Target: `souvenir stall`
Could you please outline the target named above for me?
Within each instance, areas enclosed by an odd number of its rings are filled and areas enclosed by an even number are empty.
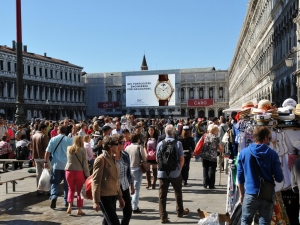
[[[239,152],[250,144],[254,142],[252,134],[253,134],[253,129],[257,126],[269,126],[272,133],[272,138],[269,145],[271,149],[277,152],[280,160],[282,169],[284,176],[284,180],[280,183],[275,182],[275,202],[272,220],[271,224],[292,224],[299,224],[299,194],[293,192],[292,188],[297,189],[297,172],[291,172],[293,163],[300,157],[300,104],[298,104],[292,99],[286,99],[281,107],[272,106],[270,101],[266,100],[261,100],[255,109],[251,101],[243,104],[242,109],[236,116],[236,122],[233,126],[233,130],[236,129],[238,134],[235,139],[238,143],[238,151],[237,155],[233,156],[229,160],[229,164],[230,172],[228,177],[227,196],[226,212],[232,214],[239,200],[239,193],[237,185],[237,169]],[[254,219],[255,224],[258,224],[258,220]],[[300,174],[298,174],[298,179],[300,179]],[[292,185],[291,186],[292,182],[296,184]],[[298,182],[300,185],[300,180]]]

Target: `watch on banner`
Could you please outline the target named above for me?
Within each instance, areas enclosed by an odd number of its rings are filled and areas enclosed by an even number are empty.
[[[174,89],[168,77],[168,74],[161,74],[159,75],[158,76],[158,80],[155,87],[154,91],[157,99],[159,103],[159,106],[167,106],[174,91]]]

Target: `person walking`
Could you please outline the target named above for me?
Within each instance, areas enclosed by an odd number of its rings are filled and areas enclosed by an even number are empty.
[[[197,145],[197,144],[200,139],[206,132],[206,127],[207,126],[203,125],[203,120],[202,118],[198,118],[197,123],[193,126],[192,131],[193,135],[192,135],[194,138],[195,145]],[[199,155],[196,155],[195,157],[195,161],[201,161]]]
[[[189,176],[190,162],[191,158],[195,148],[195,143],[193,139],[193,137],[191,137],[190,127],[188,126],[183,126],[182,137],[182,139],[181,139],[184,155],[184,165],[181,172],[182,177],[184,184],[184,186],[188,186],[188,185],[187,181]]]
[[[162,164],[162,160],[160,154],[166,142],[170,141],[171,142],[175,141],[174,147],[175,145],[178,162],[178,165],[174,171],[170,171],[170,173],[161,170],[159,165],[158,172],[158,178],[160,182],[159,187],[159,211],[160,215],[161,223],[166,223],[170,222],[168,219],[168,214],[166,210],[166,205],[168,189],[171,182],[174,189],[175,194],[176,206],[177,216],[180,217],[189,213],[189,208],[183,209],[182,186],[182,180],[181,171],[184,164],[184,159],[183,150],[181,142],[174,139],[174,128],[172,124],[168,124],[165,129],[166,136],[165,140],[158,143],[156,153],[158,165]]]
[[[66,172],[66,180],[68,184],[68,195],[67,199],[68,205],[67,214],[71,214],[72,208],[75,192],[77,192],[77,205],[78,209],[77,214],[80,216],[86,214],[82,211],[83,203],[80,192],[87,176],[88,178],[90,174],[89,172],[85,149],[84,150],[83,138],[80,136],[75,136],[73,140],[73,144],[67,148],[67,163],[65,168]]]
[[[260,187],[260,180],[255,169],[255,164],[256,162],[261,177],[266,181],[274,183],[274,180],[279,183],[283,181],[284,177],[278,155],[275,151],[268,146],[272,139],[272,135],[270,129],[264,126],[257,126],[253,131],[253,138],[255,143],[250,144],[249,146],[241,151],[239,155],[237,173],[239,192],[240,196],[239,201],[242,206],[242,210],[241,225],[250,225],[256,212],[259,211],[259,224],[270,224],[273,212],[274,204],[275,191],[273,187],[273,197],[271,202],[261,199],[257,197]]]
[[[214,125],[210,127],[209,133],[205,136],[203,149],[201,155],[202,159],[203,171],[203,185],[206,189],[208,185],[210,189],[215,189],[215,174],[217,166],[217,161],[218,151],[223,152],[223,147],[220,142],[218,135],[219,130],[217,125]]]
[[[132,202],[133,214],[134,214],[142,213],[142,209],[141,211],[138,206],[139,201],[140,185],[141,187],[142,177],[143,173],[142,172],[139,166],[139,165],[142,160],[146,162],[146,154],[142,145],[140,145],[140,134],[134,133],[131,135],[131,139],[132,143],[130,145],[126,147],[125,151],[129,154],[131,171],[131,175],[134,181],[134,186],[135,192],[132,196]]]
[[[32,157],[32,159],[34,162],[36,170],[36,176],[37,186],[44,167],[44,158],[49,141],[49,138],[47,134],[47,125],[44,123],[40,123],[38,126],[38,131],[35,132],[31,139]],[[41,196],[44,192],[37,190],[37,196]],[[48,165],[48,169],[52,170],[51,169],[50,161],[46,161],[47,165]]]
[[[50,208],[55,209],[58,196],[58,188],[62,180],[64,180],[64,199],[65,207],[68,207],[67,197],[68,195],[68,186],[65,175],[65,169],[67,162],[67,147],[73,144],[73,139],[66,136],[67,128],[66,126],[59,126],[59,135],[52,138],[49,142],[44,158],[44,168],[48,168],[48,162],[50,155],[52,156],[51,165],[51,177],[50,182],[51,186],[50,193],[50,197],[51,203]]]
[[[152,125],[150,125],[146,134],[145,141],[144,150],[146,151],[147,155],[147,162],[149,165],[149,169],[151,165],[152,167],[153,176],[152,185],[151,184],[151,174],[150,170],[146,172],[146,178],[147,182],[146,189],[152,187],[152,189],[155,189],[156,187],[157,175],[157,169],[156,154],[156,150],[158,135],[155,129]]]
[[[112,136],[115,136],[118,140],[118,150],[115,155],[115,159],[118,166],[120,172],[119,181],[120,183],[120,187],[122,191],[122,196],[125,202],[125,206],[123,209],[123,217],[121,221],[121,225],[128,225],[130,221],[132,213],[131,197],[130,194],[133,195],[135,192],[133,180],[131,176],[130,159],[128,153],[122,150],[124,150],[123,145],[124,147],[124,136],[119,134],[115,134]],[[131,193],[130,191],[131,188]]]
[[[103,153],[95,159],[94,166],[92,182],[93,209],[98,212],[100,207],[104,217],[102,224],[115,225],[121,225],[117,215],[116,210],[116,202],[118,198],[120,204],[120,208],[124,208],[125,203],[122,197],[122,192],[120,188],[119,178],[119,174],[117,166],[113,155],[117,153],[118,149],[118,138],[116,137],[105,136],[103,139]]]

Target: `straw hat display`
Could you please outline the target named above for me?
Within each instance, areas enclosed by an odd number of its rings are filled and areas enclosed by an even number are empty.
[[[253,102],[250,101],[245,103],[242,105],[242,110],[240,112],[240,117],[247,116],[250,114],[251,114],[251,108],[255,107],[254,106]]]
[[[271,102],[268,100],[260,100],[258,104],[258,107],[252,109],[252,113],[255,114],[268,113],[266,112],[272,113],[274,110],[276,108],[271,106]]]

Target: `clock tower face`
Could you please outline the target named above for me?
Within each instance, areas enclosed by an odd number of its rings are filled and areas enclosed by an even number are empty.
[[[155,92],[158,98],[162,99],[160,100],[165,100],[169,98],[171,96],[172,92],[172,87],[166,82],[162,82],[158,84],[155,89]]]

